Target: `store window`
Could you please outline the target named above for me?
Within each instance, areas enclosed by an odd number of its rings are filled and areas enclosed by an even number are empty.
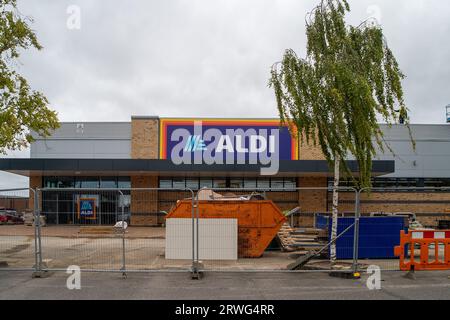
[[[284,189],[287,191],[295,191],[297,187],[297,182],[296,178],[285,178],[284,181]]]
[[[257,186],[257,179],[255,178],[244,178],[244,188],[252,189],[255,188],[256,190]]]
[[[296,191],[297,182],[297,178],[239,178],[235,177],[227,178],[216,177],[208,178],[207,177],[195,178],[167,177],[162,177],[159,181],[159,187],[166,189],[181,189],[188,188],[193,190],[197,190],[203,188],[226,189],[224,188],[237,189],[264,189],[274,191]]]
[[[186,185],[186,182],[184,178],[180,178],[176,177],[178,178],[173,178],[173,188],[176,189],[185,189]]]
[[[129,189],[131,188],[131,184],[130,177],[118,177],[118,188],[121,189]]]
[[[226,183],[226,179],[224,178],[213,178],[213,188],[225,188],[227,187]]]
[[[46,188],[74,188],[75,186],[74,177],[44,177],[44,181],[43,186]]]
[[[270,187],[272,191],[283,190],[284,188],[284,182],[283,178],[278,178],[276,179],[272,179],[271,182]]]
[[[186,188],[188,188],[192,190],[198,190],[199,186],[199,179],[197,178],[189,178],[187,179],[186,180]]]
[[[258,178],[257,181],[257,188],[260,189],[270,189],[270,179],[268,178]]]
[[[240,188],[240,189],[244,188],[244,182],[242,178],[234,178],[230,179],[230,188]]]
[[[428,192],[439,191],[443,188],[450,187],[450,179],[444,178],[445,179],[435,178],[391,178],[379,177],[372,179],[372,187],[374,192],[385,192],[408,191],[421,191],[423,187],[430,188],[426,190]],[[354,187],[355,185],[353,179],[341,179],[339,186],[343,187]],[[333,186],[333,178],[328,178],[328,186],[331,187]]]
[[[60,177],[43,177],[43,186],[46,188],[89,188],[93,189],[102,188],[130,188],[131,186],[130,177],[79,177],[64,176]]]
[[[200,178],[200,188],[212,188],[213,184],[213,182],[212,178]]]
[[[76,188],[90,188],[94,189],[99,188],[99,178],[97,177],[77,177],[75,183]]]
[[[105,177],[101,177],[100,180],[100,188],[117,188],[117,178]]]
[[[171,189],[173,187],[172,182],[172,178],[163,177],[165,178],[160,178],[159,183],[159,187],[162,188],[167,189]]]

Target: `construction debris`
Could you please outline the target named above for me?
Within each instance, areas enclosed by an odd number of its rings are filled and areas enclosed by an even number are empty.
[[[328,238],[328,236],[324,237],[324,231],[322,230],[310,228],[298,229],[293,229],[288,223],[284,223],[277,234],[278,239],[283,251],[290,252],[296,252],[300,251],[307,252],[318,249],[322,248]],[[321,240],[324,239],[325,241]]]
[[[128,225],[126,221],[118,221],[114,226],[114,228],[119,229],[127,229]]]
[[[215,192],[211,189],[206,188],[202,188],[198,193],[198,200],[201,201],[218,200],[222,201],[226,201],[259,200],[264,200],[264,196],[262,194],[256,193],[255,192],[251,194],[247,195],[238,195],[229,192],[222,194]]]

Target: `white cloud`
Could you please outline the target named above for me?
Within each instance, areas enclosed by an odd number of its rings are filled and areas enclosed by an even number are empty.
[[[40,52],[32,51],[24,53],[21,59],[23,63],[22,70],[34,87],[45,93],[63,121],[128,121],[132,115],[244,117],[268,117],[277,115],[273,94],[267,85],[271,65],[280,59],[285,48],[292,48],[303,56],[306,44],[304,22],[305,15],[319,0],[182,0],[154,1],[138,0],[127,2],[112,0],[107,2],[84,0],[41,0],[37,1],[18,1],[22,13],[33,16],[35,20],[33,27],[45,48]],[[444,106],[450,102],[448,91],[450,84],[450,45],[447,38],[450,33],[450,2],[438,0],[349,0],[352,7],[349,22],[356,24],[368,17],[367,8],[374,5],[380,8],[384,32],[407,78],[404,83],[405,95],[414,123],[443,123],[445,119]],[[81,9],[81,30],[70,30],[66,28],[67,6],[77,4]]]

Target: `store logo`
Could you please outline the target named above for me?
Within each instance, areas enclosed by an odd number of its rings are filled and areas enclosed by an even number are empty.
[[[170,136],[170,141],[175,143],[171,149],[170,158],[174,164],[225,164],[229,165],[240,164],[259,164],[262,166],[260,170],[261,175],[274,175],[278,173],[279,167],[279,145],[280,129],[257,129],[251,128],[246,130],[239,128],[234,129],[228,128],[223,132],[216,128],[203,129],[201,121],[195,121],[193,135],[190,130],[183,128],[175,129]]]
[[[94,198],[80,198],[78,204],[78,218],[95,219],[96,217],[96,199]]]
[[[184,149],[185,152],[202,151],[208,150],[207,149],[204,140],[201,139],[201,136],[189,136],[189,137]]]

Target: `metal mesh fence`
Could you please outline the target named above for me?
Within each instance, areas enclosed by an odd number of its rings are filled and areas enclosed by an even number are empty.
[[[331,270],[328,242],[329,244],[331,221],[327,219],[332,213],[323,213],[328,222],[321,228],[314,227],[319,213],[312,211],[317,205],[316,201],[326,201],[327,188],[293,188],[289,190],[279,189],[222,189],[199,190],[198,195],[198,231],[196,235],[197,258],[203,271],[290,271],[297,261],[315,252],[321,251],[318,255],[313,257],[308,264],[308,270]],[[338,227],[337,233],[341,244],[337,253],[337,262],[343,270],[352,268],[353,262],[353,235],[354,229],[345,224]],[[354,220],[355,210],[347,214]],[[233,256],[232,252],[238,253]]]
[[[40,189],[36,190],[22,189],[0,190],[0,270],[23,269],[65,270],[69,265],[78,265],[82,270],[143,272],[158,271],[290,271],[307,257],[309,262],[302,265],[301,272],[341,270],[351,270],[357,264],[360,271],[373,264],[384,270],[399,270],[399,259],[394,254],[394,247],[399,244],[399,230],[450,229],[450,188],[374,188],[368,193],[347,188],[339,188],[339,216],[337,225],[336,264],[332,267],[330,263],[331,245],[332,188],[316,188],[264,189],[208,189],[195,192],[185,189]],[[432,259],[443,260],[445,256],[444,246],[431,243],[428,249]],[[420,247],[407,248],[407,253],[414,251],[415,260],[420,260]]]
[[[137,271],[164,270],[175,271],[190,270],[192,266],[192,247],[186,247],[182,245],[192,243],[192,229],[187,230],[183,235],[182,230],[176,230],[172,232],[171,239],[176,242],[173,246],[179,246],[178,250],[188,252],[182,259],[168,259],[166,250],[170,250],[167,243],[166,216],[176,205],[177,201],[184,198],[190,204],[190,208],[187,219],[189,222],[188,226],[192,226],[193,192],[189,190],[175,189],[131,189],[131,217],[132,225],[127,231],[125,235],[126,243],[125,241],[126,270]],[[137,223],[141,227],[134,227]]]
[[[42,260],[42,269],[65,269],[69,266],[76,265],[82,269],[103,270],[120,270],[122,266],[123,240],[123,227],[113,227],[120,221],[125,221],[129,223],[130,218],[129,211],[129,195],[125,194],[119,190],[79,189],[43,189],[38,191],[37,195],[40,200],[39,210],[44,222],[41,226]]]
[[[103,271],[144,271],[161,270],[170,271],[189,270],[192,266],[192,254],[186,259],[166,259],[166,239],[165,216],[176,203],[175,200],[169,207],[165,202],[161,205],[158,194],[168,191],[163,189],[52,189],[39,189],[38,196],[41,200],[40,212],[45,222],[41,228],[42,255],[43,269],[52,270],[64,269],[71,265],[78,265],[82,270]],[[192,208],[193,194],[190,190],[169,190],[177,193],[177,197],[187,198]],[[186,234],[188,242],[192,238],[192,234]],[[192,212],[189,216],[192,226]]]
[[[0,269],[31,269],[35,263],[35,228],[33,227],[34,197],[34,190],[24,189],[20,189],[0,190]]]
[[[388,217],[390,222],[381,228],[377,228],[377,233],[372,243],[369,238],[370,232],[362,221],[359,237],[360,246],[364,249],[370,245],[380,252],[382,259],[368,259],[363,256],[359,256],[359,263],[377,265],[381,270],[394,271],[399,271],[399,257],[393,255],[392,244],[398,245],[400,241],[398,230],[409,232],[416,230],[429,230],[450,229],[450,188],[442,187],[405,187],[399,188],[379,187],[371,189],[369,193],[364,190],[360,190],[360,211],[362,217]],[[437,252],[434,244],[430,244],[429,249],[430,261],[434,261],[437,257],[439,261],[444,261],[445,255],[444,245],[438,245]],[[412,254],[416,261],[420,261],[420,244],[412,247],[407,246],[406,251],[407,261]],[[343,198],[343,206],[347,205],[347,201]]]

